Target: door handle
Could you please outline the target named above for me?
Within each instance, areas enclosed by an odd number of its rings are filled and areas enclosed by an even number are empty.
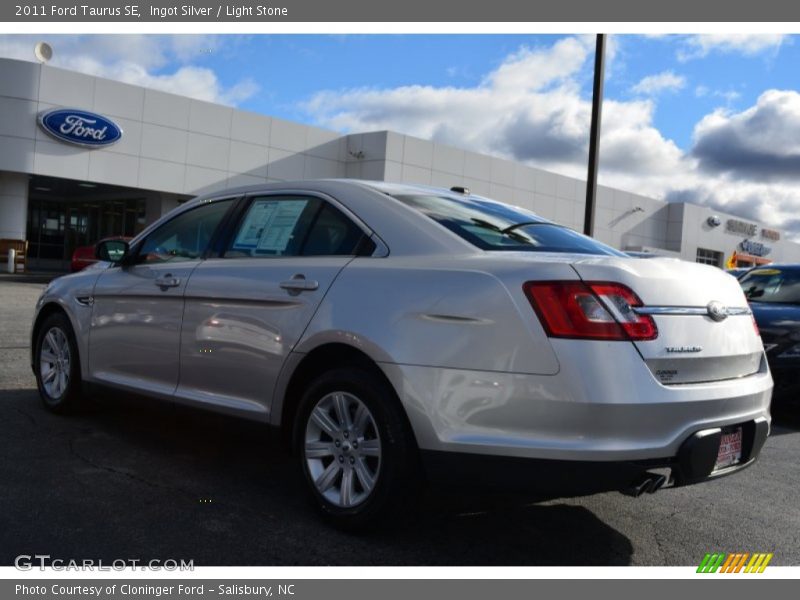
[[[279,287],[290,292],[298,293],[302,291],[313,291],[319,288],[319,282],[312,280],[307,280],[303,274],[295,274],[291,280],[280,282]]]
[[[175,287],[179,286],[181,282],[180,278],[175,277],[171,274],[167,274],[163,276],[155,279],[154,283],[158,286],[162,288]]]

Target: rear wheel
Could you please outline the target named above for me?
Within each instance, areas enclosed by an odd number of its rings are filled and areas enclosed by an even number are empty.
[[[40,325],[34,352],[36,381],[44,406],[53,412],[62,414],[74,411],[80,403],[81,382],[79,358],[73,330],[68,318],[61,312],[48,315]]]
[[[325,517],[341,527],[358,528],[384,520],[399,513],[401,507],[405,510],[418,484],[417,452],[411,431],[394,392],[388,384],[375,374],[363,369],[338,369],[323,374],[310,384],[302,398],[295,430],[295,446],[312,500]]]

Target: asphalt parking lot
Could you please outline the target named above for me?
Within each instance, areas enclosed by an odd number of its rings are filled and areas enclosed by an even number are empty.
[[[502,495],[475,497],[452,491],[425,495],[418,515],[400,528],[357,536],[327,528],[308,507],[292,459],[283,453],[275,437],[263,427],[135,398],[102,398],[101,406],[80,416],[60,417],[47,413],[40,405],[28,361],[28,336],[34,303],[43,285],[0,280],[0,565],[11,565],[18,554],[45,554],[64,559],[192,559],[196,565],[697,565],[707,551],[773,552],[775,565],[800,565],[800,514],[798,464],[800,457],[800,419],[796,412],[779,416],[758,464],[735,477],[634,499],[616,493],[531,504],[527,499]]]

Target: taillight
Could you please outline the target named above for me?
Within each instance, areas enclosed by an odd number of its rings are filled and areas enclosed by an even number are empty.
[[[756,320],[754,316],[755,315],[751,315],[752,322],[755,332],[756,336],[760,337],[760,331]]]
[[[656,325],[651,316],[636,314],[634,307],[643,306],[642,302],[634,292],[627,287],[617,283],[569,281],[525,282],[523,289],[549,337],[625,341],[642,341],[655,339],[658,334]]]

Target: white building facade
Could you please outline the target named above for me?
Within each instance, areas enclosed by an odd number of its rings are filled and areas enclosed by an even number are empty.
[[[73,249],[111,235],[132,235],[185,199],[201,193],[269,181],[346,177],[426,184],[443,187],[465,186],[473,193],[521,206],[571,228],[582,230],[586,182],[513,162],[388,131],[348,135],[149,89],[28,62],[0,59],[0,239],[28,240],[28,268],[66,269]],[[720,265],[735,251],[742,262],[800,262],[800,245],[787,240],[785,232],[750,220],[687,203],[671,203],[599,185],[595,221],[595,237],[619,249],[668,255]],[[55,137],[40,121],[42,116],[57,109],[68,109],[109,121],[121,130],[120,140],[107,146],[89,147]]]

